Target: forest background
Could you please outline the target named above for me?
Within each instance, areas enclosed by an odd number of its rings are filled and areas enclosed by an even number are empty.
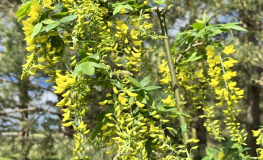
[[[15,13],[21,4],[20,0],[2,0],[0,3],[0,69],[0,159],[70,159],[72,156],[72,150],[74,146],[72,129],[61,127],[62,112],[59,108],[55,107],[56,102],[61,98],[54,95],[52,85],[45,82],[47,78],[47,74],[43,72],[36,77],[31,77],[21,80],[20,77],[22,70],[22,66],[26,61],[27,52],[21,23],[16,23]],[[184,30],[197,19],[201,19],[204,12],[209,16],[214,15],[210,21],[212,24],[235,22],[240,22],[249,32],[231,31],[216,37],[226,44],[234,44],[236,51],[234,58],[239,61],[234,68],[237,72],[236,80],[241,88],[245,90],[245,95],[242,101],[236,106],[242,110],[238,118],[238,120],[247,131],[248,135],[247,143],[249,148],[248,153],[252,156],[256,156],[256,148],[255,139],[252,135],[251,130],[257,130],[262,124],[262,118],[261,114],[262,108],[262,96],[261,92],[263,84],[263,61],[262,44],[263,36],[262,32],[263,28],[263,2],[256,0],[229,0],[225,1],[221,0],[184,0],[172,1],[172,0],[165,3],[174,5],[167,15],[168,31],[172,46],[177,33]],[[200,142],[201,148],[201,152],[205,152],[202,148],[209,146],[213,146],[220,147],[220,144],[210,138],[205,129],[201,126],[203,122],[198,119],[198,114],[193,116],[193,132],[197,132],[197,138],[203,137]],[[151,70],[151,83],[159,85],[158,78],[160,75],[155,64],[160,64],[160,57],[157,54],[153,55],[149,55]],[[89,111],[85,118],[85,122],[89,124],[89,128],[95,127],[97,121],[96,116],[104,109],[99,104],[93,104],[98,106],[94,109]],[[153,24],[157,33],[161,32],[158,22],[157,16],[153,16],[150,20]],[[161,43],[149,40],[146,46],[156,46],[158,50],[163,50]],[[93,153],[94,159],[104,159],[103,151]],[[100,93],[93,98],[97,100],[103,97],[107,93]],[[162,99],[162,95],[153,94],[154,99]],[[220,118],[220,114],[215,115]],[[227,138],[227,131],[225,135]]]

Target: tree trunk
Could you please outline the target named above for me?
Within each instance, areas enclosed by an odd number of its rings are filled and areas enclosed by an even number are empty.
[[[197,160],[202,159],[203,156],[204,158],[205,153],[205,149],[207,146],[207,131],[205,127],[204,126],[204,119],[199,117],[201,115],[203,115],[203,110],[199,109],[198,111],[197,109],[196,115],[194,121],[194,127],[196,131],[196,138],[199,139],[198,146],[199,146],[198,148],[198,152],[195,153],[195,155],[194,159]]]
[[[252,149],[248,150],[249,155],[255,157],[257,156],[256,152],[256,148],[260,147],[257,145],[256,144],[256,138],[254,137],[253,136],[252,130],[257,130],[259,129],[260,121],[260,109],[259,105],[260,99],[260,88],[251,84],[249,86],[248,84],[247,98],[248,102],[247,115],[248,122],[247,123],[247,129],[248,133],[247,142],[248,147]]]

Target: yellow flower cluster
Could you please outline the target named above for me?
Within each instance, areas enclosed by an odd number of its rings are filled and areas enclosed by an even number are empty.
[[[263,146],[263,129],[261,128],[257,130],[252,130],[253,134],[253,136],[257,138],[256,140],[256,144],[259,145],[261,145],[261,147]],[[257,148],[256,151],[258,155],[258,159],[261,160],[263,160],[263,148],[259,148]]]
[[[114,97],[107,93],[108,98],[112,98],[116,97],[117,99],[114,104],[114,113],[109,113],[105,115],[109,120],[101,129],[103,132],[102,136],[105,137],[102,139],[108,139],[107,146],[114,146],[113,148],[105,153],[110,154],[117,150],[119,151],[115,157],[119,157],[122,159],[148,159],[146,150],[145,149],[145,145],[149,137],[153,138],[152,143],[154,143],[153,152],[158,149],[163,149],[168,146],[166,138],[163,130],[155,125],[156,122],[160,121],[160,123],[166,123],[169,121],[162,118],[160,114],[155,110],[151,111],[151,116],[155,119],[141,115],[137,115],[135,111],[148,112],[150,108],[146,107],[146,102],[139,101],[141,96],[127,89],[120,90],[113,86]],[[101,101],[104,103],[99,103],[100,105],[111,104],[112,100]],[[133,112],[129,112],[133,107],[137,108]],[[113,145],[118,143],[118,146]]]
[[[165,84],[170,85],[171,83],[171,77],[168,65],[167,66],[167,61],[163,59],[161,65],[158,66],[160,70],[159,69],[159,73],[163,73],[162,75],[162,79],[160,79],[160,84],[164,84],[163,85]]]
[[[69,74],[63,75],[58,72],[57,71],[55,81],[57,86],[54,86],[55,90],[54,93],[58,94],[62,94],[63,99],[60,100],[56,105],[56,106],[61,107],[63,107],[62,111],[65,112],[61,115],[64,117],[61,121],[66,123],[61,124],[66,127],[73,126],[73,127],[76,132],[74,136],[76,143],[75,149],[73,151],[73,155],[76,156],[81,153],[85,150],[85,146],[81,145],[87,141],[83,135],[85,135],[89,133],[89,131],[84,123],[83,119],[87,110],[88,110],[86,98],[87,95],[90,91],[87,84],[85,85],[83,77],[75,77]],[[72,114],[77,114],[80,116],[75,116]]]
[[[51,48],[50,41],[48,44],[47,42],[50,36],[57,36],[53,34],[51,30],[48,34],[49,35],[36,36],[32,39],[31,35],[35,24],[38,22],[43,10],[41,6],[37,1],[33,0],[29,3],[31,3],[30,8],[30,12],[28,13],[28,17],[27,19],[22,21],[24,34],[26,35],[25,40],[27,43],[27,51],[32,52],[32,54],[31,55],[27,57],[27,63],[23,65],[23,69],[22,78],[28,75],[35,75],[35,72],[39,69],[43,69],[54,66],[54,61],[51,60],[59,61],[60,57],[56,56],[48,56],[50,55],[54,55],[55,52],[60,52],[62,48]],[[53,4],[51,0],[44,0],[41,4],[52,10],[55,8],[50,6]],[[37,62],[43,62],[46,61],[52,65],[41,64],[37,64]],[[45,53],[48,52],[48,54]]]
[[[209,68],[208,71],[208,75],[211,77],[209,85],[213,88],[216,95],[216,99],[220,101],[215,105],[219,106],[223,106],[226,103],[228,107],[227,109],[223,111],[227,117],[225,121],[224,121],[228,127],[226,128],[230,129],[231,137],[234,137],[234,141],[236,141],[240,144],[244,144],[246,134],[244,134],[244,130],[240,131],[240,124],[236,122],[236,118],[235,118],[240,110],[236,110],[232,108],[237,104],[239,99],[243,98],[244,91],[237,87],[236,86],[236,82],[231,79],[236,76],[236,71],[231,71],[231,69],[237,61],[229,57],[224,58],[228,60],[223,61],[222,57],[222,53],[215,53],[215,47],[211,46],[207,46],[206,49],[207,60]],[[223,51],[223,53],[228,54],[230,54],[234,53],[235,49],[234,50],[233,45],[228,45],[230,46],[225,47]]]

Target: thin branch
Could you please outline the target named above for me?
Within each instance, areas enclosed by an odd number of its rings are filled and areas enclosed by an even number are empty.
[[[203,45],[203,43],[202,42],[198,43],[188,46],[189,47],[179,54],[183,54],[189,51],[191,48],[196,47]]]
[[[180,112],[183,112],[183,110],[181,106],[180,108],[181,102],[179,87],[179,84],[175,73],[175,69],[174,64],[171,53],[169,45],[169,41],[168,37],[166,24],[164,10],[163,8],[156,8],[157,12],[158,18],[160,22],[162,33],[163,36],[167,38],[164,39],[164,44],[167,60],[170,72],[171,78],[171,82],[172,88],[174,91],[174,95],[176,99],[176,104],[179,109]],[[179,116],[179,120],[181,125],[182,125],[187,122],[186,121],[184,116]],[[187,133],[184,133],[183,136],[184,142],[186,143],[189,138]]]
[[[59,117],[60,113],[51,111],[46,109],[34,107],[31,108],[26,108],[14,110],[7,112],[0,112],[0,116],[2,116],[14,113],[29,112],[33,111],[37,111],[41,112],[50,113],[56,115],[58,115]],[[16,105],[19,106],[21,105]]]

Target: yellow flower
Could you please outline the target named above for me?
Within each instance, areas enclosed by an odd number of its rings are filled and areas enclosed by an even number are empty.
[[[36,38],[36,41],[39,43],[44,43],[48,40],[48,36],[46,35],[44,36],[40,36]]]
[[[136,105],[140,107],[141,108],[142,108],[146,105],[142,103],[141,103],[138,101],[136,101]]]
[[[123,31],[127,31],[129,28],[127,25],[122,22],[122,25],[120,22],[118,25],[118,22],[116,28],[119,30]]]
[[[172,102],[171,95],[167,95],[169,96],[164,100],[161,101],[167,105],[171,104]]]
[[[214,88],[219,84],[219,83],[220,82],[215,79],[211,79],[210,85]]]
[[[24,27],[21,29],[24,30],[24,34],[27,36],[34,27],[32,24],[27,21],[23,20],[22,23]],[[30,39],[31,39],[31,38],[30,37]]]
[[[129,90],[126,90],[126,93],[131,97],[137,97],[138,95],[138,94],[130,92]]]
[[[137,41],[133,41],[134,45],[136,46],[140,46],[142,42],[143,41],[139,40]]]
[[[98,104],[102,106],[107,104],[108,100],[105,100],[98,103]]]
[[[240,96],[244,95],[244,90],[240,90],[235,92],[236,94],[236,95]]]
[[[223,76],[224,81],[225,80],[227,80],[231,79],[231,78],[236,76],[236,70],[235,72],[229,71],[227,71]]]
[[[61,107],[63,107],[64,106],[66,102],[65,103],[65,98],[63,99],[56,104],[56,106]]]
[[[229,85],[228,86],[230,90],[233,90],[236,85],[236,82],[231,82],[227,84]]]
[[[51,7],[52,1],[53,0],[45,0],[41,3],[47,8],[54,9],[56,7]]]
[[[70,106],[71,104],[71,99],[69,99],[69,101],[64,105],[66,106]]]
[[[207,46],[206,49],[208,51],[214,51],[214,46]]]
[[[40,5],[34,0],[32,2],[31,0],[31,5],[29,15],[28,13],[29,19],[28,17],[27,21],[33,23],[31,22],[35,22],[38,21],[39,17],[39,13],[42,12],[42,9]]]
[[[65,117],[61,120],[64,122],[68,120],[70,120],[70,113],[71,113],[69,109],[66,113],[62,114],[63,117]]]
[[[107,22],[109,27],[113,26],[112,25],[112,23],[108,21],[109,22]]]
[[[224,53],[229,54],[236,52],[235,51],[233,44],[230,45],[226,47],[225,48],[223,51]]]
[[[138,37],[137,36],[139,32],[140,31],[135,31],[133,28],[130,33],[132,38],[133,39],[137,39]]]
[[[113,88],[114,93],[116,94],[120,93],[119,92],[115,86]]]
[[[223,62],[223,63],[224,66],[227,70],[235,65],[233,64],[239,62],[231,58],[228,59],[230,60]]]
[[[76,80],[74,76],[73,78],[67,78],[66,81],[69,85],[71,85],[75,84]]]
[[[222,95],[224,90],[219,88],[217,89],[215,89],[216,94],[218,95]]]
[[[212,51],[207,51],[207,53],[206,54],[208,59],[211,59],[214,55],[215,53]]]
[[[104,15],[106,15],[108,11],[109,10],[105,7],[101,7],[100,10],[101,8],[101,13]]]
[[[134,57],[136,58],[140,58],[141,57],[141,53],[136,53],[132,51],[133,52],[131,52]]]
[[[118,12],[120,14],[124,14],[126,10],[125,7],[121,7],[123,8]]]
[[[119,102],[120,100],[121,105],[128,105],[125,103],[129,100],[123,96],[126,94],[119,94],[118,97]]]
[[[204,77],[203,74],[203,69],[198,70],[200,71],[195,72],[196,77],[200,78],[200,79]]]
[[[72,125],[73,123],[73,121],[70,122],[61,124],[64,125],[62,126],[68,127]]]
[[[57,94],[61,94],[65,89],[66,88],[61,88],[57,86],[53,86],[54,90],[55,89],[54,93]]]
[[[62,97],[68,97],[70,95],[71,91],[72,90],[69,90],[63,94],[62,93]]]

